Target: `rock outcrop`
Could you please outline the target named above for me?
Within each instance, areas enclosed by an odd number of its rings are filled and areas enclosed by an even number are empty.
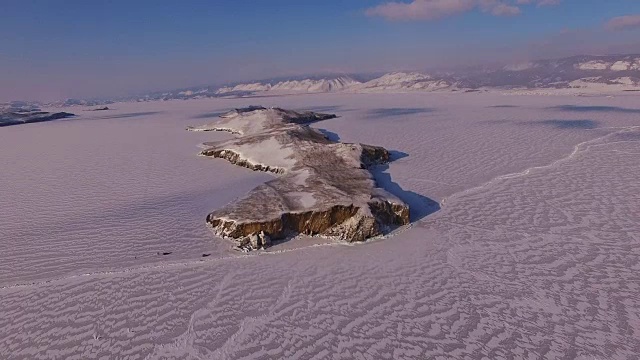
[[[217,143],[208,143],[201,155],[225,159],[234,164],[256,170],[273,172],[278,177],[252,190],[248,194],[223,208],[210,213],[206,219],[217,234],[223,237],[236,239],[238,247],[252,249],[270,246],[271,239],[279,239],[300,234],[327,236],[349,242],[361,241],[383,234],[395,227],[409,223],[409,207],[399,199],[376,185],[369,167],[389,161],[389,152],[383,148],[369,145],[340,143],[329,140],[325,135],[309,126],[313,122],[332,118],[336,115],[307,112],[303,113],[276,108],[253,107],[246,109],[238,109],[222,115],[220,120],[213,124],[188,129],[194,131],[210,131],[217,130],[230,131],[239,135],[235,139]]]

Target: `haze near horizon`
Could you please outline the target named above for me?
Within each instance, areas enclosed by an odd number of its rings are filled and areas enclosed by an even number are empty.
[[[640,3],[629,0],[608,1],[548,0],[436,0],[343,2],[334,0],[316,2],[281,0],[260,2],[238,1],[192,1],[179,3],[167,1],[135,1],[88,2],[75,0],[62,2],[10,0],[4,3],[0,32],[5,35],[1,40],[3,51],[0,55],[0,101],[23,100],[47,101],[73,97],[82,98],[121,96],[148,91],[203,85],[212,85],[280,76],[326,73],[353,73],[409,70],[515,62],[572,55],[640,52]]]

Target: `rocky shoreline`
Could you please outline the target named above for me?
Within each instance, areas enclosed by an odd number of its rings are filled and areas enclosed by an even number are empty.
[[[51,113],[38,110],[33,110],[11,109],[13,110],[1,111],[0,109],[0,127],[7,126],[51,121],[75,116],[75,114],[64,112]]]

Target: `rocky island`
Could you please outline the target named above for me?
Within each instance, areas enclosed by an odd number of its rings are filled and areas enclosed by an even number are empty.
[[[31,123],[44,122],[67,118],[75,116],[74,114],[65,112],[59,112],[53,113],[42,111],[38,109],[27,109],[13,108],[1,109],[0,107],[0,127],[7,126]]]
[[[268,247],[273,239],[279,239],[300,234],[325,236],[349,242],[363,241],[369,238],[384,234],[395,227],[409,223],[409,208],[403,201],[378,186],[369,170],[371,166],[388,162],[390,158],[389,152],[381,147],[332,141],[319,131],[310,127],[311,123],[336,117],[335,115],[310,112],[298,112],[276,108],[251,107],[243,109],[237,109],[220,116],[220,120],[212,124],[187,129],[191,131],[227,131],[237,135],[236,139],[215,143],[208,143],[200,155],[225,159],[234,164],[255,170],[271,172],[279,176],[252,190],[248,194],[223,208],[209,214],[206,220],[218,236],[235,239],[239,248],[250,250]]]

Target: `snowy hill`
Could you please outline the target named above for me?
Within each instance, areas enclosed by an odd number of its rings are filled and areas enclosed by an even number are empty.
[[[622,91],[640,91],[640,55],[613,55],[601,56],[583,55],[551,60],[540,60],[489,67],[482,67],[443,72],[432,71],[428,74],[419,72],[391,72],[376,77],[369,75],[328,75],[291,78],[280,78],[219,86],[201,86],[161,92],[154,92],[138,96],[113,98],[108,100],[84,100],[70,99],[46,105],[59,107],[104,105],[116,101],[159,101],[225,97],[226,98],[253,96],[263,94],[286,94],[340,92],[404,92],[408,91],[441,92],[469,91],[498,89],[502,91],[550,89],[587,90],[595,92]]]
[[[569,88],[592,88],[596,85],[603,89],[630,89],[640,86],[640,55],[611,55],[609,56],[577,56],[553,60],[542,60],[517,64],[511,64],[498,69],[458,74],[466,87],[476,88],[481,87],[532,88],[550,88],[554,89]]]
[[[359,92],[379,91],[392,90],[410,90],[433,91],[453,88],[453,84],[445,79],[439,78],[435,78],[429,75],[415,72],[405,73],[407,72],[393,72],[359,85],[358,86],[354,86],[349,90]]]
[[[63,107],[86,106],[95,106],[112,104],[115,101],[111,100],[100,100],[94,99],[90,100],[82,99],[66,99],[64,100],[45,104],[46,107]]]
[[[609,56],[577,56],[552,60],[542,60],[511,64],[495,67],[473,68],[442,73],[434,72],[427,74],[419,72],[391,72],[365,82],[360,82],[348,76],[318,79],[288,80],[276,82],[255,82],[220,88],[215,94],[231,96],[235,92],[241,92],[241,96],[264,92],[294,93],[299,92],[380,92],[431,91],[470,91],[480,89],[588,89],[596,91],[619,91],[640,89],[640,55],[611,55]]]
[[[355,85],[360,84],[360,82],[348,76],[342,76],[331,78],[288,80],[273,83],[269,82],[258,82],[239,84],[232,86],[223,87],[215,91],[218,95],[241,91],[256,92],[278,91],[279,92],[310,92],[314,93],[321,92],[332,92],[344,90]]]
[[[352,78],[347,76],[343,76],[338,78],[313,80],[310,79],[279,82],[272,87],[271,90],[297,91],[308,92],[331,92],[343,90],[360,83]]]

